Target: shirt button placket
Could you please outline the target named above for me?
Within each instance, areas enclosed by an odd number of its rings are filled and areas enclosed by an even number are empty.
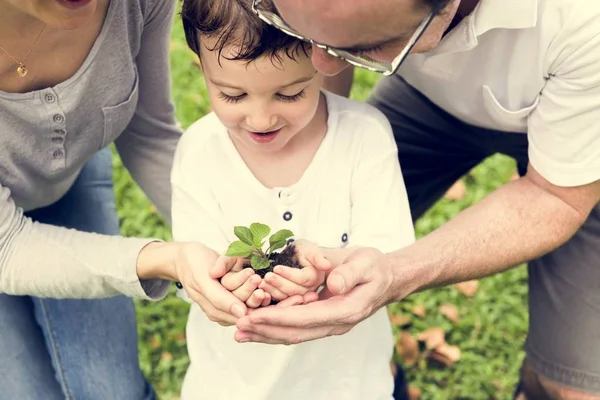
[[[52,124],[52,129],[50,129],[50,141],[49,145],[51,160],[51,168],[55,170],[63,168],[66,166],[66,161],[65,138],[67,132],[66,127],[66,118],[64,113],[59,104],[57,95],[53,89],[48,89],[42,93],[42,100],[51,116]]]
[[[292,211],[292,194],[289,189],[283,189],[278,192],[278,198],[281,208],[280,208],[282,219],[288,223],[293,224],[297,221],[294,220],[294,214]]]

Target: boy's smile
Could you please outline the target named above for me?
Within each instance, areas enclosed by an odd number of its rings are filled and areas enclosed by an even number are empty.
[[[254,140],[259,143],[269,143],[274,140],[275,140],[278,134],[280,133],[281,129],[276,129],[278,130],[274,130],[265,132],[255,132],[249,131],[249,133]]]

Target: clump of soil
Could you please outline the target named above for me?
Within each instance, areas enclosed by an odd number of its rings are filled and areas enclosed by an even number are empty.
[[[287,246],[280,252],[274,252],[269,255],[269,260],[272,260],[271,265],[267,268],[259,270],[255,270],[255,273],[259,275],[262,279],[269,272],[273,272],[274,267],[278,265],[284,265],[292,268],[296,268],[301,269],[302,267],[298,261],[295,251],[295,246],[292,244]],[[244,265],[244,268],[252,268],[252,266],[248,263]]]

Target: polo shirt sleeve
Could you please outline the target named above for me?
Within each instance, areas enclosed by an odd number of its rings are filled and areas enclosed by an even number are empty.
[[[528,119],[529,157],[531,164],[545,179],[557,186],[570,187],[588,184],[600,180],[600,7],[588,7],[589,3],[582,4],[581,10],[575,10],[568,17],[547,53],[548,75],[546,84],[541,93],[538,105]]]
[[[354,134],[361,139],[358,144],[359,152],[355,164],[351,187],[352,221],[349,245],[374,247],[383,252],[390,252],[406,246],[414,242],[415,238],[413,225],[409,207],[407,195],[398,159],[397,149],[390,124],[383,114],[368,105],[368,114],[354,123],[355,129],[361,129]]]

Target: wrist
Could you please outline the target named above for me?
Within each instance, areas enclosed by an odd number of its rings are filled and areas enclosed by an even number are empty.
[[[384,254],[385,261],[391,271],[392,281],[390,287],[391,301],[396,302],[401,300],[413,293],[423,290],[431,286],[435,275],[431,269],[426,267],[422,262],[412,260],[405,254],[405,250],[397,250],[395,252]]]
[[[177,280],[177,275],[175,265],[175,261],[179,252],[180,244],[175,242],[156,242],[149,243],[143,247],[138,255],[137,264],[137,274],[140,280],[156,279]]]

